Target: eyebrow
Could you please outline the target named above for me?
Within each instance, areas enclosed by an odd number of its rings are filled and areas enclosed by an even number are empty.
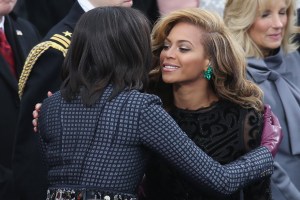
[[[175,42],[180,44],[181,43],[187,42],[186,43],[192,44],[190,45],[194,46],[193,43],[187,40],[179,40]],[[166,42],[166,39],[169,43],[170,42],[170,38],[169,40],[167,36],[165,39]]]

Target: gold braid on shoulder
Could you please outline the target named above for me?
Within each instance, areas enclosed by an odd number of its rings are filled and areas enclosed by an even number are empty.
[[[64,58],[65,57],[69,46],[70,45],[70,41],[71,33],[67,32],[62,32],[67,36],[59,35],[61,34],[56,34],[51,37],[49,41],[46,41],[39,44],[34,47],[30,52],[25,62],[20,78],[19,77],[18,90],[20,100],[22,96],[24,91],[25,86],[31,72],[34,65],[38,59],[45,51],[51,47],[63,53]],[[68,36],[69,38],[65,37]],[[68,33],[67,35],[65,34]]]

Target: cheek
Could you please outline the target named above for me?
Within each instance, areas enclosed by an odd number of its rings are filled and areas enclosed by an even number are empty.
[[[160,64],[162,64],[164,59],[165,59],[166,56],[163,50],[160,54],[160,59],[159,57],[160,61]]]
[[[209,63],[209,59],[204,58],[201,54],[199,57],[198,53],[197,55],[195,55],[188,57],[182,59],[181,62],[186,65],[190,67],[190,68],[194,68],[194,70],[196,69],[204,71],[203,70],[207,67]]]
[[[249,31],[249,35],[254,42],[260,38],[267,30],[267,24],[265,23],[257,23],[255,24],[251,27]]]
[[[282,21],[283,27],[286,28],[288,21],[288,19],[286,15]]]
[[[8,4],[9,3],[4,3],[0,2],[0,16],[6,15],[10,13],[13,9],[15,2],[13,5],[12,3]]]
[[[267,30],[269,26],[268,23],[258,23],[254,26],[253,31],[255,33],[265,33]]]

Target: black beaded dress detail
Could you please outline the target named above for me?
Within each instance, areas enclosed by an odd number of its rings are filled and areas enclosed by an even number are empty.
[[[252,149],[256,148],[260,145],[263,122],[262,115],[251,109],[246,109],[230,102],[221,100],[207,108],[203,108],[193,111],[174,108],[170,111],[170,114],[189,137],[202,149],[213,158],[222,164],[231,162]],[[150,162],[150,166],[146,174],[146,178],[144,182],[144,191],[147,199],[154,199],[177,200],[204,200],[227,199],[233,200],[248,199],[250,200],[271,199],[270,186],[269,188],[270,180],[269,179],[254,183],[248,187],[233,195],[226,197],[217,197],[212,195],[210,191],[204,189],[200,191],[194,187],[192,183],[187,182],[177,171],[168,165],[158,157],[153,157]]]

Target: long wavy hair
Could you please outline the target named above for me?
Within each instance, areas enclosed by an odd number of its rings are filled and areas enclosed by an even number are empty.
[[[263,58],[264,56],[262,52],[249,35],[249,30],[254,22],[257,16],[261,15],[261,13],[275,0],[227,0],[224,11],[224,21],[231,31],[240,45],[242,46],[245,51],[247,57]],[[299,47],[294,38],[299,31],[299,27],[295,26],[296,22],[295,0],[285,0],[287,7],[287,25],[285,28],[285,34],[281,46],[284,52],[287,53],[295,50]]]
[[[135,89],[142,90],[148,82],[148,74],[150,70],[152,58],[150,35],[150,24],[146,17],[139,11],[132,8],[118,7],[103,7],[101,8],[96,8],[82,15],[74,30],[70,46],[63,65],[63,82],[61,88],[62,95],[66,100],[70,100],[78,95],[81,96],[83,103],[87,105],[92,105],[102,94],[105,88],[110,84],[113,86],[113,92],[109,99],[113,98],[118,94],[125,89]]]
[[[159,65],[159,57],[162,50],[165,38],[167,37],[173,27],[180,22],[186,22],[195,25],[201,30],[202,34],[199,39],[204,46],[204,50],[209,58],[213,69],[213,76],[210,82],[214,91],[218,97],[231,101],[245,108],[253,108],[256,110],[261,112],[263,109],[262,96],[263,94],[260,88],[250,81],[246,79],[246,60],[244,51],[241,47],[235,40],[221,18],[216,14],[206,10],[198,8],[188,8],[174,11],[163,17],[154,25],[152,32],[152,50],[154,57],[155,68],[150,74],[152,80],[159,82],[160,88],[156,87],[154,83],[150,84],[162,99],[167,106],[173,103],[170,99],[172,95],[172,90],[169,85],[162,83],[161,76],[161,69]]]

